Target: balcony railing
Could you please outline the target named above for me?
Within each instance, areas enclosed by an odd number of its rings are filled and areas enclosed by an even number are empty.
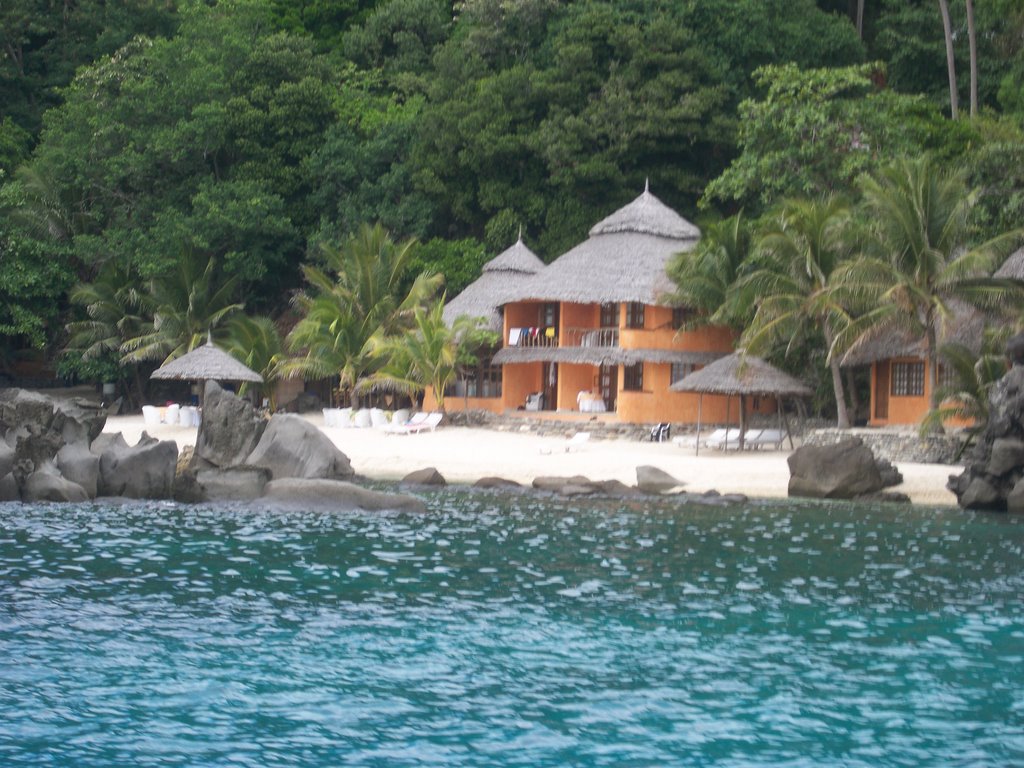
[[[509,332],[508,347],[558,347],[557,329],[553,327],[512,327]]]
[[[562,346],[567,347],[617,347],[619,343],[619,329],[615,327],[587,328],[571,328],[563,329],[563,341]]]

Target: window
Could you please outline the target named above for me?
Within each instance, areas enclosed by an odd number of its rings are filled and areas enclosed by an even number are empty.
[[[695,366],[690,363],[673,363],[671,367],[671,384],[675,384],[683,378],[691,373],[695,370]]]
[[[627,318],[626,327],[633,329],[640,329],[644,328],[645,322],[645,314],[644,316],[645,305],[637,302],[631,302],[627,304]]]
[[[462,371],[458,380],[445,388],[445,396],[471,397],[480,397],[487,398],[500,397],[502,393],[502,367],[490,362],[496,350],[482,352],[476,365]]]
[[[619,328],[619,305],[614,303],[601,304],[600,311],[600,326],[606,328],[612,327]]]
[[[924,394],[924,362],[897,362],[892,364],[891,391],[892,396],[920,396]]]
[[[677,329],[681,328],[694,317],[694,311],[687,307],[674,307],[673,310],[672,326]]]
[[[543,327],[553,327],[557,328],[559,320],[559,303],[545,303],[541,308],[540,325]]]
[[[624,376],[623,391],[643,391],[643,363],[638,363],[633,365],[623,367]]]

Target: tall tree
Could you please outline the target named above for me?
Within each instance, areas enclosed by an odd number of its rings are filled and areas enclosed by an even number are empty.
[[[947,0],[938,0],[943,25],[946,53],[946,59],[949,84],[950,106],[952,119],[958,119],[958,94],[955,64],[955,54],[953,44],[952,28]]]
[[[872,227],[871,249],[839,268],[837,294],[845,305],[857,307],[863,312],[850,322],[833,346],[839,351],[875,334],[893,331],[907,331],[924,342],[931,410],[938,408],[938,348],[941,329],[956,313],[956,301],[980,307],[1004,307],[1021,299],[1019,286],[1010,281],[993,280],[990,275],[1017,242],[1020,232],[1010,232],[975,247],[969,247],[969,213],[977,197],[967,189],[962,171],[947,171],[928,154],[916,159],[901,159],[861,182],[865,214]]]
[[[966,6],[969,48],[970,84],[970,115],[972,119],[976,117],[978,112],[978,57],[973,0],[965,0]]]
[[[844,321],[845,311],[837,302],[834,288],[839,270],[855,250],[849,204],[835,195],[816,200],[788,199],[768,222],[756,241],[755,269],[738,281],[735,289],[745,301],[754,302],[757,308],[753,318],[741,337],[740,345],[756,355],[781,345],[788,353],[807,341],[808,337],[820,332],[827,348],[831,351]],[[848,429],[850,425],[843,380],[837,355],[829,354],[825,358],[831,376],[839,429]]]

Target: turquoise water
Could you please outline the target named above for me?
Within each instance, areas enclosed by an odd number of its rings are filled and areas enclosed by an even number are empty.
[[[941,510],[776,503],[721,509],[629,502],[569,502],[447,491],[431,496],[429,515],[286,513],[240,507],[0,505],[0,766],[1024,766],[1024,519]]]

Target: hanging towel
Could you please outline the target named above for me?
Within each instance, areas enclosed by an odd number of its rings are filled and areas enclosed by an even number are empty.
[[[544,336],[549,339],[553,339],[555,336],[555,327],[546,327]]]
[[[517,346],[521,335],[522,329],[518,328],[511,328],[509,334],[509,340],[508,342],[509,346]]]

